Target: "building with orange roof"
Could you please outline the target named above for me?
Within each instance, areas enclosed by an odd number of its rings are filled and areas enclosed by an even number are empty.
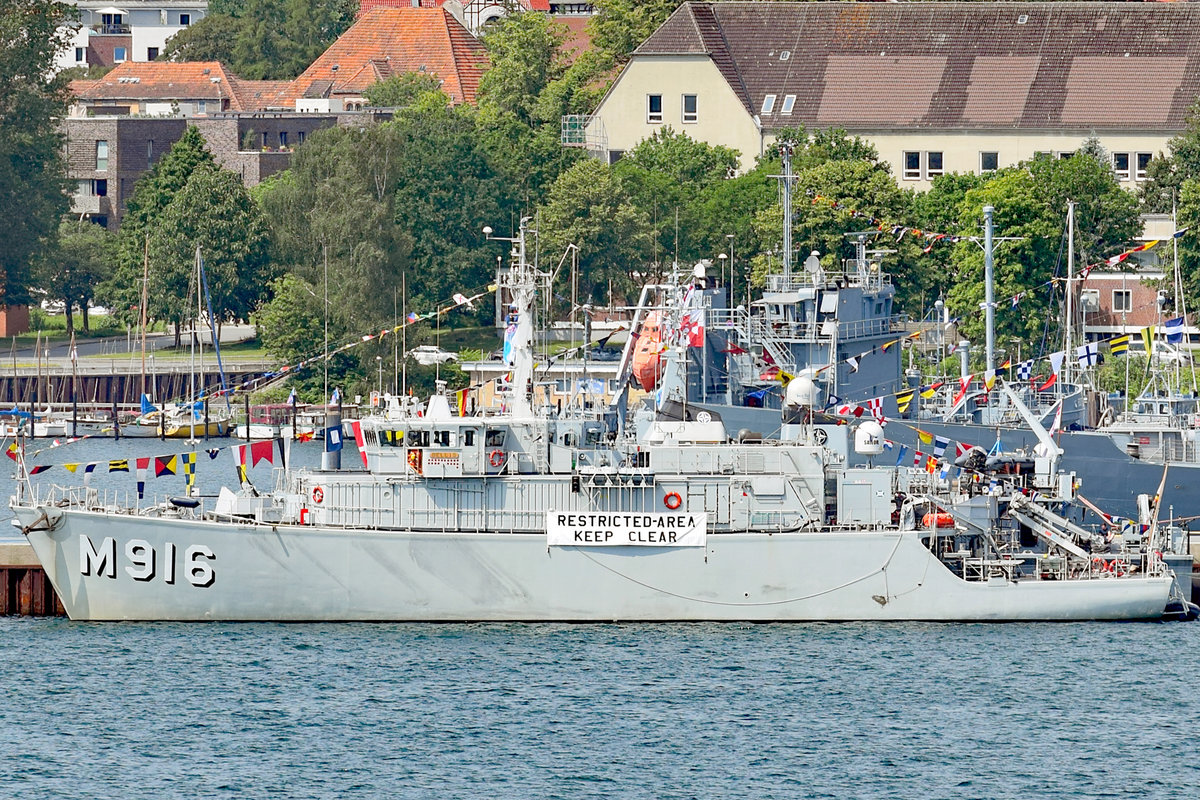
[[[377,8],[364,14],[301,75],[293,82],[284,98],[300,111],[329,111],[361,109],[364,105],[363,92],[377,81],[410,72],[436,75],[441,81],[442,89],[454,104],[475,102],[480,78],[488,62],[484,46],[451,14],[442,8],[407,7],[403,8]]]

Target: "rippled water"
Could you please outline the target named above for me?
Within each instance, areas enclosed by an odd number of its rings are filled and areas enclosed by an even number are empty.
[[[934,625],[270,625],[94,624],[12,618],[1,620],[0,795],[38,797],[131,797],[811,798],[1195,797],[1200,777],[1190,742],[1200,710],[1195,694],[1200,624]]]

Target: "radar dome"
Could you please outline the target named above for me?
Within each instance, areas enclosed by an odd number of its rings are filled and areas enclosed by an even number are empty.
[[[817,404],[818,390],[815,383],[810,378],[801,376],[795,378],[788,382],[785,393],[785,406],[802,406],[813,407]]]
[[[861,423],[855,430],[855,452],[860,455],[880,455],[884,449],[884,442],[883,427],[877,422],[873,420],[868,420]]]

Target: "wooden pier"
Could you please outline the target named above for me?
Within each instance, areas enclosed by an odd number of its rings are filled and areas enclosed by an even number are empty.
[[[30,546],[23,542],[0,543],[0,615],[41,616],[66,616],[65,610]]]

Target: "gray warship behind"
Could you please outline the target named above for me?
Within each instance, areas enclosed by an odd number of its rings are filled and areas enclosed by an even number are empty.
[[[984,385],[979,375],[962,393],[956,377],[936,385],[920,386],[919,377],[905,372],[902,343],[919,330],[943,347],[944,325],[920,328],[894,310],[894,285],[880,264],[882,254],[868,249],[879,230],[848,234],[857,252],[838,270],[825,270],[814,252],[799,271],[791,271],[790,234],[785,224],[783,273],[768,275],[761,296],[746,306],[730,307],[728,287],[712,286],[696,296],[707,323],[703,348],[691,348],[685,363],[664,365],[656,395],[685,403],[695,412],[720,414],[731,437],[746,429],[771,439],[779,436],[785,420],[782,411],[784,396],[779,375],[811,377],[822,390],[825,411],[833,412],[839,404],[864,405],[873,398],[883,398],[879,414],[900,424],[887,426],[887,438],[911,451],[928,450],[919,433],[981,448],[994,454],[1032,453],[1039,440],[1007,397]],[[1026,381],[1010,384],[1048,430],[1060,413],[1058,443],[1063,452],[1060,468],[1079,476],[1083,494],[1109,514],[1137,520],[1139,495],[1154,497],[1162,486],[1162,508],[1174,519],[1200,517],[1200,438],[1190,420],[1164,410],[1160,423],[1095,429],[1102,415],[1098,395],[1062,380],[1051,391],[1039,392]],[[783,193],[786,223],[791,199],[786,158]],[[896,397],[909,391],[914,394],[903,412]],[[967,375],[965,347],[960,347],[963,376]],[[1163,405],[1154,398],[1142,398],[1146,407]]]
[[[720,417],[677,419],[691,412],[659,415],[639,427],[617,410],[561,415],[547,405],[535,407],[533,333],[534,293],[548,288],[550,277],[526,263],[523,219],[512,268],[501,277],[517,308],[510,395],[504,413],[454,417],[444,396],[435,396],[421,418],[397,410],[362,420],[364,468],[281,471],[274,491],[224,489],[212,509],[196,498],[178,498],[140,508],[120,507],[88,487],[39,491],[25,480],[11,506],[72,620],[217,620],[611,621],[721,620],[1038,620],[1159,618],[1178,588],[1160,553],[1171,532],[1158,529],[1137,548],[1115,544],[1062,518],[1036,492],[1057,503],[1070,499],[1074,480],[1047,463],[1034,474],[983,482],[946,479],[920,470],[848,465],[846,427],[818,436],[819,426],[803,423],[789,441],[728,440]],[[867,420],[856,429],[854,451],[865,458],[883,457],[879,427]],[[665,296],[664,314],[676,321],[688,295]]]

